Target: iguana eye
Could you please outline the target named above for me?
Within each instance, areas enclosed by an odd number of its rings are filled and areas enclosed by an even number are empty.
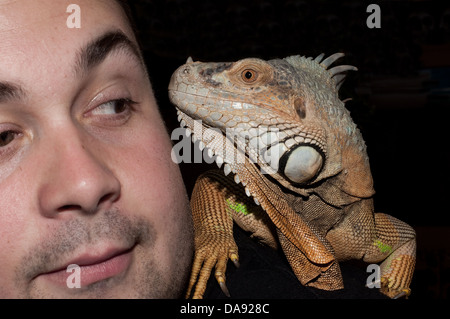
[[[250,69],[245,69],[241,74],[243,80],[247,83],[251,83],[256,81],[258,77],[258,73],[254,70]]]

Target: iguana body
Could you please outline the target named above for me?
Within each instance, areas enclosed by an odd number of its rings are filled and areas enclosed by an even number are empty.
[[[343,287],[338,261],[353,259],[361,259],[369,263],[381,263],[381,291],[391,297],[408,293],[415,262],[415,232],[410,226],[388,215],[374,212],[372,197],[374,193],[372,178],[365,144],[359,131],[338,96],[339,87],[344,78],[344,72],[357,69],[350,66],[328,67],[344,54],[337,53],[322,61],[323,54],[315,59],[296,56],[274,60],[246,59],[231,63],[206,63],[194,62],[190,59],[173,74],[169,89],[171,101],[177,106],[181,124],[215,159],[224,172],[214,171],[203,174],[195,185],[191,201],[195,232],[196,252],[188,295],[197,281],[193,298],[201,298],[211,271],[215,266],[215,277],[226,293],[225,272],[228,258],[238,264],[238,253],[232,231],[233,221],[270,246],[282,249],[301,284],[334,291]]]

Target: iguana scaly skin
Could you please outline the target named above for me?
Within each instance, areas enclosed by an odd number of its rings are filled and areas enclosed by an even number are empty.
[[[193,298],[202,298],[211,271],[215,266],[215,277],[226,294],[225,273],[228,258],[238,265],[238,250],[232,234],[233,220],[241,227],[272,247],[282,249],[301,284],[328,290],[342,289],[343,283],[338,262],[350,259],[361,259],[369,263],[381,263],[381,291],[391,297],[408,294],[415,263],[415,232],[408,224],[388,215],[374,212],[373,200],[374,188],[365,144],[360,133],[338,95],[338,91],[347,71],[357,69],[347,65],[329,67],[344,54],[337,53],[323,60],[323,54],[314,59],[296,56],[266,61],[253,58],[245,59],[232,63],[209,63],[193,62],[191,58],[173,74],[169,87],[170,100],[177,106],[180,125],[187,127],[187,134],[212,156],[223,171],[207,172],[199,178],[193,190],[191,205],[195,229],[195,256],[188,293],[195,287]]]

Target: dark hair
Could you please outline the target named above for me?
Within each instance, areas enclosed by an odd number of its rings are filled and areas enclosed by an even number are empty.
[[[142,43],[141,41],[139,29],[136,22],[137,21],[135,12],[133,9],[132,5],[129,5],[131,1],[125,0],[115,0],[121,7],[124,12],[125,13],[128,20],[129,24],[135,35],[139,49],[141,52],[142,50]]]
[[[134,13],[130,5],[128,0],[115,0],[121,7],[126,15],[131,26],[134,32],[136,29]]]

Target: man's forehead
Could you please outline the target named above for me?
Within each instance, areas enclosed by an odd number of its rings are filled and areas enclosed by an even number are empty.
[[[66,9],[69,4],[65,1],[55,0],[57,1],[39,0],[30,1],[24,0],[14,0],[12,1],[0,0],[0,31],[10,31],[15,30],[19,31],[23,28],[30,28],[33,26],[41,26],[52,23],[56,20],[64,21],[64,15],[67,14]],[[84,2],[83,0],[79,2]]]
[[[29,77],[38,77],[38,73],[55,74],[71,70],[77,55],[86,45],[101,35],[113,30],[119,31],[128,38],[131,42],[135,42],[135,38],[125,14],[115,0],[81,0],[76,2],[80,9],[81,21],[81,28],[70,28],[67,22],[72,12],[67,10],[73,1],[57,0],[20,0],[10,1],[0,0],[0,37],[2,41],[0,48],[0,80],[14,82],[37,81]],[[67,64],[71,64],[70,70]]]
[[[74,29],[70,22],[76,14],[81,22],[79,31],[110,24],[116,25],[121,24],[127,25],[125,15],[120,5],[114,0],[77,0],[74,4],[74,0],[0,0],[0,33],[11,31],[18,33],[22,30],[34,30],[48,27],[56,31],[63,28],[68,29]]]

